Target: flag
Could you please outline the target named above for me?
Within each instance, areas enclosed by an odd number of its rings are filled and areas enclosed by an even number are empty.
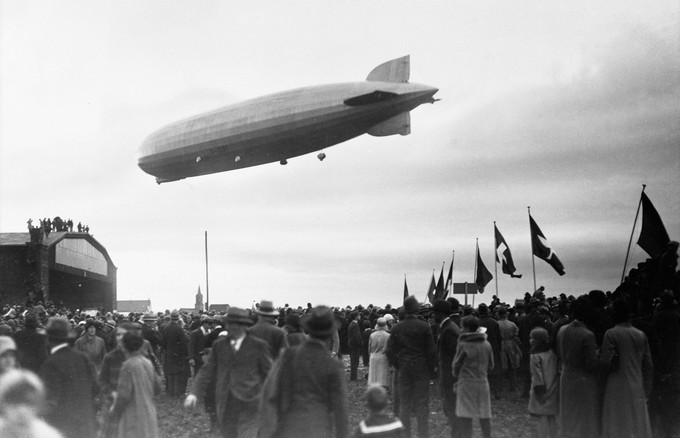
[[[452,275],[453,275],[452,271],[454,262],[454,258],[455,252],[453,256],[452,254],[452,260],[448,274],[446,282],[445,289],[447,293],[447,296],[451,288],[453,280]]]
[[[477,268],[475,278],[475,282],[480,293],[483,293],[485,287],[493,278],[493,276],[488,270],[482,262],[479,250],[478,243],[477,246]]]
[[[434,296],[436,288],[435,280],[434,276],[434,272],[433,272],[430,285],[427,294],[427,298],[431,305],[434,301]]]
[[[409,295],[408,288],[406,280],[406,278],[404,278],[404,285],[403,300],[405,301],[406,299]]]
[[[436,287],[436,290],[434,298],[435,300],[440,299],[444,299],[445,297],[445,293],[443,275],[443,270],[444,266],[443,264],[440,274]]]
[[[538,226],[531,216],[529,214],[533,255],[549,263],[556,271],[560,275],[564,275],[565,273],[563,264],[561,262],[550,246],[548,246],[547,240]]]
[[[637,244],[653,258],[657,258],[665,252],[667,244],[670,240],[669,236],[657,211],[645,193],[642,191],[641,199],[643,215],[642,218],[642,226]]]
[[[511,253],[508,246],[503,237],[499,231],[494,223],[495,234],[496,256],[496,263],[502,263],[502,272],[509,275],[513,278],[520,278],[523,276],[521,274],[515,275],[516,268],[515,268]],[[500,252],[502,260],[499,260],[499,252]]]

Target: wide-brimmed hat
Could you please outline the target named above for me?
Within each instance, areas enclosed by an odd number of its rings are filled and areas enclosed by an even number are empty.
[[[337,328],[333,312],[327,306],[318,306],[313,309],[309,316],[301,320],[304,327],[311,337],[324,339],[330,337]]]
[[[62,317],[51,317],[48,321],[45,331],[49,339],[56,341],[65,341],[71,338],[72,334],[71,327],[69,322],[66,318]]]
[[[149,312],[145,314],[144,315],[142,319],[144,321],[157,321],[158,319],[158,318],[153,312]]]
[[[275,309],[272,301],[262,300],[257,310],[256,311],[257,314],[267,316],[278,316],[279,314],[278,310]]]
[[[231,307],[228,312],[226,319],[227,324],[232,324],[234,323],[246,325],[252,325],[253,321],[249,314],[246,310],[235,307]]]

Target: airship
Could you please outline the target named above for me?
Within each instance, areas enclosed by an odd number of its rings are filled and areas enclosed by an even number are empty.
[[[304,87],[252,99],[174,122],[150,134],[139,147],[138,165],[143,171],[155,177],[158,184],[203,175],[239,169],[275,162],[287,164],[288,159],[317,151],[319,160],[325,159],[324,149],[367,133],[373,136],[408,135],[410,131],[410,111],[422,104],[435,102],[434,94],[439,90],[433,87],[409,82],[410,70],[410,56],[405,56],[384,63],[373,69],[364,81]]]

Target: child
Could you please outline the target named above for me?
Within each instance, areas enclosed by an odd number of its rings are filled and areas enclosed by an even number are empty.
[[[367,437],[380,438],[406,438],[405,428],[399,419],[390,415],[385,412],[386,410],[388,398],[387,393],[384,387],[377,385],[370,385],[366,392],[366,400],[369,411],[369,415],[365,420],[361,421],[354,434],[355,438]]]
[[[550,347],[550,339],[547,330],[541,327],[536,327],[530,333],[531,356],[530,356],[531,390],[528,409],[531,416],[537,419],[536,436],[540,438],[546,437],[557,438],[556,417],[559,405],[558,392],[557,357]]]

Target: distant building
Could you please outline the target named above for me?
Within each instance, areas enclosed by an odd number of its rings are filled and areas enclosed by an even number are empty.
[[[151,311],[151,300],[118,300],[117,303],[117,308],[116,308],[118,312],[124,312],[145,313]]]
[[[230,306],[229,304],[211,304],[209,307],[209,311],[214,312],[220,313],[224,313],[228,311]]]
[[[196,293],[195,300],[195,305],[194,310],[197,311],[204,311],[203,296],[201,292],[200,285],[198,287],[198,292]]]
[[[33,232],[0,233],[0,305],[43,301],[49,300],[58,305],[62,304],[73,309],[97,309],[102,308],[106,311],[113,311],[117,298],[117,269],[103,245],[90,234],[64,231],[52,232],[48,234]]]

